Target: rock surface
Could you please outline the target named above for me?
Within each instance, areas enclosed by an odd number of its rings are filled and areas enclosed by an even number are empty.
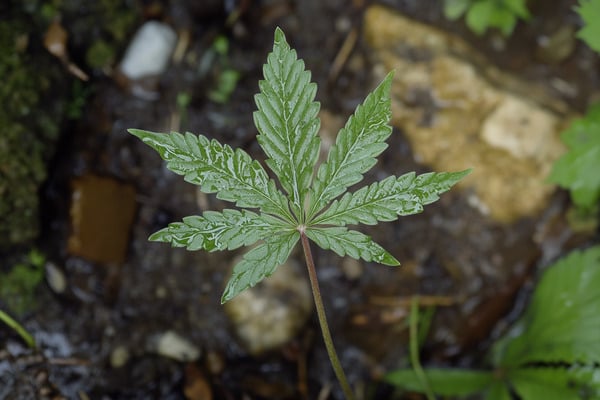
[[[393,124],[401,128],[411,143],[416,160],[438,171],[452,171],[473,168],[473,173],[459,184],[464,189],[471,190],[470,202],[485,214],[500,222],[510,223],[524,217],[537,215],[546,205],[554,187],[544,182],[553,163],[564,151],[558,135],[567,123],[566,106],[545,94],[540,88],[507,76],[488,63],[459,38],[407,18],[381,6],[371,6],[365,14],[365,37],[383,64],[382,73],[396,69],[392,91]]]
[[[121,72],[128,78],[134,80],[150,76],[154,76],[162,74],[166,70],[171,55],[175,46],[177,37],[176,33],[170,26],[157,21],[149,21],[144,24],[136,33],[133,39],[129,45],[120,66]]]
[[[247,350],[252,354],[257,355],[280,347],[297,335],[300,329],[306,322],[312,309],[312,297],[310,288],[306,277],[299,272],[299,265],[289,259],[284,265],[278,267],[274,274],[270,277],[265,279],[256,286],[246,290],[225,304],[225,310],[232,322],[236,333]]]
[[[183,362],[195,361],[200,357],[201,353],[199,348],[197,347],[187,339],[172,331],[168,331],[151,338],[149,346],[151,352],[155,352],[159,355]]]
[[[136,208],[135,191],[133,187],[118,182],[110,178],[100,177],[93,175],[86,175],[75,180],[72,185],[71,205],[70,210],[72,232],[68,240],[68,251],[73,255],[80,256],[92,261],[109,263],[114,262],[119,263],[125,261],[130,228],[133,221]]]

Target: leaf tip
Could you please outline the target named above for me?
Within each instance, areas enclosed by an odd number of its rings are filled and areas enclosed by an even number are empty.
[[[275,29],[274,39],[275,43],[284,42],[286,42],[286,38],[284,33],[282,29],[278,26]]]
[[[386,258],[384,259],[382,263],[385,265],[394,267],[398,267],[402,265],[401,264],[396,258],[389,254],[388,254]]]
[[[127,128],[127,132],[139,138],[141,138],[147,132],[142,130],[133,128],[129,128],[128,130]]]

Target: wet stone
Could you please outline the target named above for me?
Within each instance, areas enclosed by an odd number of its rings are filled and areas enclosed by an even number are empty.
[[[247,289],[224,305],[226,312],[233,324],[234,330],[244,346],[251,354],[256,355],[279,348],[297,335],[306,322],[312,310],[312,294],[306,277],[299,272],[299,265],[291,259],[279,267],[272,276],[263,280],[253,288]]]
[[[149,350],[162,356],[170,358],[181,362],[194,361],[198,359],[201,354],[200,349],[187,339],[173,331],[168,331],[153,337],[149,340]]]
[[[545,181],[553,163],[565,150],[558,135],[568,122],[569,114],[566,105],[547,94],[544,89],[529,82],[523,82],[498,70],[459,38],[405,17],[380,6],[371,6],[365,15],[365,36],[383,65],[380,73],[396,69],[392,91],[392,123],[401,129],[411,143],[416,160],[438,171],[452,171],[473,168],[473,173],[458,185],[471,192],[471,204],[497,221],[509,223],[525,217],[538,215],[547,205],[554,188]]]
[[[120,263],[125,260],[130,229],[133,222],[136,208],[135,191],[133,187],[110,178],[100,177],[93,175],[86,175],[72,181],[70,216],[71,220],[71,232],[68,242],[68,250],[71,255],[82,257],[94,262],[109,263]]]
[[[110,355],[110,363],[111,367],[116,369],[122,367],[126,365],[130,357],[130,353],[126,346],[116,346],[112,351]]]
[[[155,21],[149,21],[144,24],[136,33],[133,39],[129,45],[120,66],[120,70],[128,79],[135,80],[150,76],[154,76],[161,75],[166,69],[168,65],[169,59],[176,43],[177,36],[174,30],[168,25]]]
[[[63,271],[57,266],[53,262],[48,262],[45,266],[45,271],[46,279],[50,288],[57,294],[61,294],[65,292],[67,288],[67,280]]]

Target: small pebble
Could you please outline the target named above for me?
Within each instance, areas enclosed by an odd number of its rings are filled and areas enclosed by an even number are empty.
[[[154,21],[149,21],[144,24],[136,33],[128,48],[120,65],[121,72],[128,78],[132,80],[136,80],[144,77],[161,75],[166,70],[172,53],[176,44],[177,36],[175,32],[170,26],[160,22]]]
[[[187,339],[172,331],[168,331],[153,338],[152,343],[154,348],[153,350],[158,354],[175,360],[184,362],[197,360],[200,356],[200,349],[197,347]]]
[[[110,363],[111,367],[116,369],[122,367],[126,365],[130,357],[129,350],[124,346],[118,346],[113,349],[110,355]]]
[[[51,290],[58,294],[64,293],[67,287],[67,281],[63,271],[52,262],[48,262],[45,266],[45,271],[46,279]]]
[[[225,310],[232,322],[236,333],[244,346],[251,354],[256,355],[279,348],[296,336],[307,321],[313,307],[312,296],[307,276],[299,272],[299,265],[291,259],[283,265],[279,266],[272,276],[263,280],[256,286],[246,290],[225,304]]]

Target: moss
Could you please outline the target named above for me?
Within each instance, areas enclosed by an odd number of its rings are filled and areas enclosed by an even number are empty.
[[[44,64],[32,57],[29,51],[29,31],[25,18],[6,21],[0,21],[0,53],[6,55],[0,62],[0,74],[3,78],[3,83],[0,87],[0,125],[3,131],[0,137],[0,217],[4,222],[0,225],[0,248],[25,242],[34,238],[38,231],[38,188],[46,176],[45,163],[52,151],[46,146],[57,137],[59,122],[51,116],[61,102],[57,102],[45,110],[40,110],[40,106],[51,86],[56,69],[39,67]]]
[[[44,278],[44,270],[45,256],[33,248],[28,254],[19,257],[19,259],[14,265],[9,272],[4,273],[0,272],[0,299],[3,299],[4,305],[12,312],[20,316],[32,310],[36,306],[35,295],[35,291]]]
[[[80,117],[89,91],[87,86],[81,87],[58,60],[52,56],[43,48],[42,39],[49,24],[58,15],[69,33],[69,48],[72,58],[76,60],[90,48],[92,68],[100,68],[113,61],[115,53],[123,43],[137,19],[137,12],[125,2],[113,0],[103,0],[90,3],[83,8],[81,1],[71,0],[9,0],[8,7],[0,21],[0,73],[2,80],[0,92],[0,171],[0,252],[16,244],[24,244],[36,238],[39,231],[38,192],[47,175],[46,166],[52,156],[65,119]]]

